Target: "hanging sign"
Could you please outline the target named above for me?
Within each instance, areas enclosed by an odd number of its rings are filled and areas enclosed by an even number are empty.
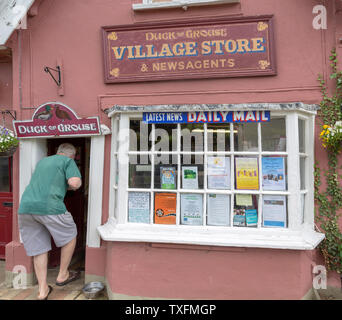
[[[73,110],[64,104],[57,102],[50,102],[42,105],[37,108],[32,116],[32,120],[20,121],[13,121],[13,125],[18,138],[44,137],[51,136],[67,136],[98,135],[101,133],[99,121],[98,117],[79,118]]]
[[[200,112],[149,112],[143,113],[143,122],[148,124],[155,123],[213,123],[248,122],[270,122],[270,111],[202,111]]]
[[[209,20],[183,21],[158,23],[150,23],[121,26],[102,27],[103,35],[103,42],[105,82],[111,83],[183,79],[253,76],[262,76],[275,75],[276,71],[273,34],[273,23],[272,16],[260,16],[254,17],[229,19],[225,18],[217,18]]]

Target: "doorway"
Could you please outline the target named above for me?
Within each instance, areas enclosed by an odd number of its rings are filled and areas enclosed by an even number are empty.
[[[0,157],[0,259],[5,259],[5,247],[8,243],[12,241],[12,210],[13,204],[12,181],[12,157]]]
[[[72,264],[77,265],[77,269],[84,270],[85,253],[86,241],[87,221],[89,174],[90,148],[90,138],[56,138],[56,139],[47,139],[47,150],[48,156],[56,154],[59,145],[63,143],[70,143],[74,145],[76,149],[75,161],[80,171],[82,178],[82,185],[77,191],[67,191],[64,201],[67,209],[72,215],[77,227],[77,233],[78,231],[76,246],[72,262]],[[53,268],[58,266],[60,262],[60,248],[57,248],[52,238],[52,249],[49,253],[49,267]]]

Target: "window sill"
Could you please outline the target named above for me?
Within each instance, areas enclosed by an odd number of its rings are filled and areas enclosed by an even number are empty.
[[[114,218],[110,218],[106,224],[98,227],[98,231],[101,237],[105,241],[132,242],[141,242],[164,243],[183,244],[238,247],[269,248],[274,249],[309,250],[315,249],[320,242],[324,239],[324,234],[316,232],[312,230],[299,230],[295,231],[287,229],[260,229],[229,227],[205,227],[183,226],[158,225],[126,224],[117,224]]]
[[[150,3],[147,4],[145,3],[132,4],[133,10],[149,10],[158,9],[177,8],[193,6],[212,5],[223,4],[227,4],[240,3],[240,0],[177,0],[173,1],[162,2]]]

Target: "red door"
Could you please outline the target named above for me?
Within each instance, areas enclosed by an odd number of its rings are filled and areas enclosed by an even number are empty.
[[[5,245],[12,241],[12,209],[13,205],[12,182],[12,157],[0,157],[0,259],[5,259]]]
[[[85,247],[85,234],[84,236],[85,228],[86,200],[85,192],[85,182],[86,146],[85,138],[71,138],[67,139],[48,139],[48,155],[56,154],[59,145],[63,143],[70,143],[74,145],[77,151],[75,161],[79,169],[82,176],[82,186],[76,191],[67,191],[64,202],[68,211],[72,214],[75,223],[77,227],[77,241],[74,255],[81,253],[84,253]],[[60,262],[60,248],[56,247],[52,238],[52,249],[49,254],[49,266],[54,267],[58,266]]]

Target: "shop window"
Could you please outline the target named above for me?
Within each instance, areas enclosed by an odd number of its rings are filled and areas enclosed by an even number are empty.
[[[300,246],[297,237],[299,228],[307,223],[313,225],[313,192],[312,183],[309,179],[313,178],[313,148],[307,148],[313,145],[313,138],[307,131],[313,128],[313,114],[305,116],[294,112],[284,113],[272,111],[270,122],[230,123],[164,124],[145,124],[142,120],[142,114],[122,114],[114,120],[119,134],[112,139],[117,147],[112,157],[117,161],[115,174],[119,176],[111,178],[117,182],[115,190],[117,207],[113,215],[118,226],[118,235],[112,238],[130,241],[140,241],[212,244],[222,245],[294,248],[307,246],[307,239]],[[313,238],[321,237],[312,230]]]

